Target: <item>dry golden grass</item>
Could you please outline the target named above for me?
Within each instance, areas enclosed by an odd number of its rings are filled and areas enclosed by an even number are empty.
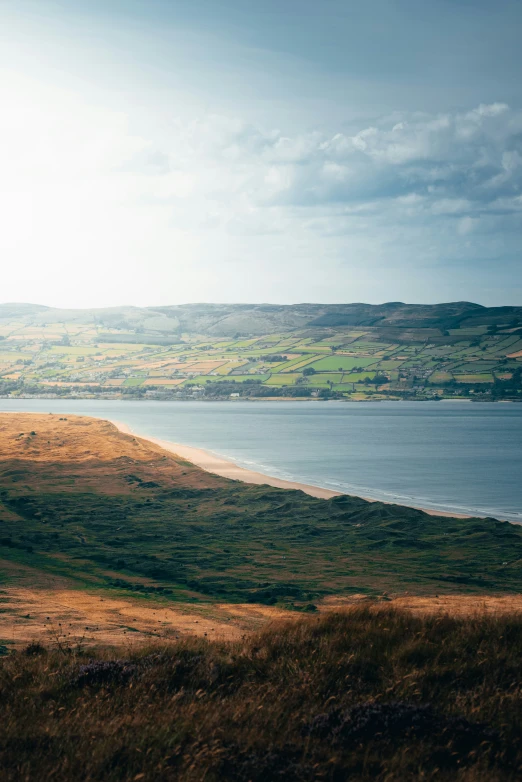
[[[0,589],[0,638],[12,648],[18,648],[32,642],[47,644],[56,640],[57,636],[73,644],[81,641],[86,646],[119,646],[130,643],[133,647],[149,644],[152,640],[167,641],[191,635],[223,640],[237,640],[276,620],[298,621],[301,615],[278,607],[258,604],[209,602],[189,603],[129,597],[82,589],[69,580],[6,561],[0,561],[0,569],[11,578],[12,585]],[[449,595],[439,596],[386,596],[378,600],[356,594],[349,597],[329,596],[317,604],[319,614],[354,611],[364,606],[372,610],[388,605],[418,616],[444,615],[457,617],[494,616],[522,614],[522,595],[490,596]]]
[[[387,595],[382,598],[383,602],[388,602],[392,607],[410,612],[417,616],[447,615],[454,617],[473,617],[477,615],[489,615],[522,614],[522,595],[518,594],[498,595],[482,595],[454,594],[426,596],[409,595]],[[349,597],[342,597],[335,595],[326,598],[318,605],[319,611],[327,611],[348,610],[357,606],[375,604],[375,600],[365,595],[353,595]]]
[[[158,457],[159,449],[153,445],[129,436],[122,435],[110,422],[84,417],[18,413],[14,414],[2,413],[0,417],[0,461],[17,460],[28,460],[34,462],[67,463],[91,460],[108,461],[125,458],[141,461]]]
[[[259,629],[273,619],[298,619],[299,614],[274,607],[257,604],[197,603],[174,603],[161,600],[116,596],[112,593],[81,589],[69,579],[44,572],[22,565],[0,560],[0,568],[5,576],[9,577],[10,585],[0,588],[0,639],[11,648],[18,648],[33,642],[47,644],[55,642],[58,637],[70,644],[81,642],[86,646],[142,646],[151,642],[171,640],[190,635],[226,640],[236,640]]]
[[[107,421],[80,416],[65,416],[22,413],[10,414],[3,412],[0,416],[0,463],[25,463],[28,481],[37,484],[42,480],[39,468],[45,468],[45,479],[48,483],[54,475],[60,477],[62,465],[73,474],[81,475],[82,482],[97,481],[97,486],[103,485],[111,487],[113,491],[129,491],[128,484],[123,480],[124,474],[135,465],[140,467],[141,475],[154,477],[155,481],[166,486],[182,483],[187,487],[209,488],[223,486],[225,482],[220,478],[188,465],[153,442],[120,432],[115,425]],[[74,471],[81,467],[80,474]],[[28,470],[27,463],[33,465]]]
[[[0,662],[0,695],[2,702],[2,730],[0,734],[0,764],[3,780],[113,781],[244,782],[314,782],[318,780],[368,782],[516,782],[522,775],[521,724],[522,622],[520,616],[478,616],[469,620],[430,616],[418,617],[390,608],[357,607],[351,611],[276,623],[236,643],[191,637],[142,649],[124,646],[118,650],[86,651],[59,639],[47,648],[34,644]]]
[[[0,591],[0,604],[3,612],[0,616],[0,638],[16,647],[37,641],[45,644],[55,640],[56,634],[72,643],[100,646],[143,645],[155,640],[170,640],[188,635],[203,636],[225,640],[236,640],[253,631],[274,618],[298,618],[298,615],[267,606],[246,604],[177,604],[100,595],[83,590],[57,588],[46,590],[25,587],[15,588]]]

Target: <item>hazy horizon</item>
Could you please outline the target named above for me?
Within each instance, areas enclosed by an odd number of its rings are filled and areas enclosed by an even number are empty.
[[[522,110],[521,54],[522,6],[514,0],[438,0],[431,4],[371,0],[363,5],[339,0],[267,2],[258,7],[240,0],[72,0],[5,0],[0,6],[0,81],[4,114],[0,130],[2,300],[65,308],[140,307],[199,302],[321,303],[401,301],[430,304],[463,300],[496,307],[522,301]]]
[[[116,305],[112,304],[76,307],[65,304],[61,305],[50,305],[43,302],[15,301],[0,301],[0,306],[29,306],[44,307],[49,309],[80,310],[112,309],[132,307],[143,309],[153,309],[171,306],[181,307],[200,306],[242,306],[246,307],[269,306],[281,307],[306,306],[329,306],[327,307],[360,305],[367,306],[386,306],[396,304],[407,306],[441,306],[462,303],[474,304],[486,308],[490,306],[521,307],[521,304],[507,301],[500,305],[485,305],[479,301],[461,300],[433,302],[409,301],[380,301],[376,302],[362,301],[333,301],[329,302],[319,301],[276,302],[262,301],[237,301],[233,302],[219,301],[183,301],[174,303],[170,302],[164,303],[148,303],[140,304],[124,303]]]

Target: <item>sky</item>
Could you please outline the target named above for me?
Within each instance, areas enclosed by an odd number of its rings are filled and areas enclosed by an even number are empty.
[[[21,301],[65,307],[146,306],[200,302],[435,302],[465,300],[492,306],[522,303],[522,3],[518,0],[320,0],[48,0],[0,0],[0,301]]]

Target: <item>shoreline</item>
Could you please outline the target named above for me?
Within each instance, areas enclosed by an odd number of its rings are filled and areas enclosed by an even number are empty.
[[[123,422],[109,419],[122,433],[135,436],[158,445],[164,449],[185,459],[201,469],[228,479],[259,485],[266,485],[289,490],[300,490],[316,498],[329,499],[342,493],[316,486],[281,479],[241,467],[233,462],[219,455],[206,450],[173,442],[150,436],[139,435]]]
[[[50,397],[49,394],[20,395],[12,396],[8,394],[0,394],[0,399],[19,400],[60,400],[69,401],[136,402],[146,401],[165,402],[228,402],[232,404],[239,402],[272,402],[329,403],[393,403],[397,402],[406,403],[429,403],[433,402],[456,403],[493,404],[522,404],[522,399],[518,398],[507,399],[464,397],[430,397],[410,398],[392,397],[353,399],[348,397],[341,399],[324,399],[304,397],[243,397],[239,399],[231,399],[227,397],[217,398],[195,398],[189,397],[144,399],[146,398],[127,399],[123,396],[116,397],[112,395],[103,396],[99,395],[87,396],[71,395]]]
[[[154,437],[140,435],[133,431],[130,426],[120,421],[112,419],[108,419],[123,434],[132,435],[151,442],[185,459],[201,469],[228,479],[256,485],[265,485],[288,490],[299,490],[313,497],[321,499],[329,499],[346,494],[318,486],[281,479],[274,476],[244,468],[236,464],[232,461],[212,452],[197,447],[184,445]],[[474,518],[466,514],[456,513],[406,505],[429,515],[452,518]],[[400,505],[400,503],[382,500],[365,496],[359,498],[371,502],[381,502],[385,504]]]

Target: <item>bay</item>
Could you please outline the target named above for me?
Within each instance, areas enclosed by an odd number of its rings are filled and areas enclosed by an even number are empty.
[[[123,421],[138,435],[151,436],[204,449],[224,457],[243,467],[277,477],[357,495],[440,511],[499,518],[522,523],[522,405],[493,403],[413,402],[354,403],[334,402],[216,402],[186,401],[180,402],[35,399],[0,399],[0,411],[80,414]]]

